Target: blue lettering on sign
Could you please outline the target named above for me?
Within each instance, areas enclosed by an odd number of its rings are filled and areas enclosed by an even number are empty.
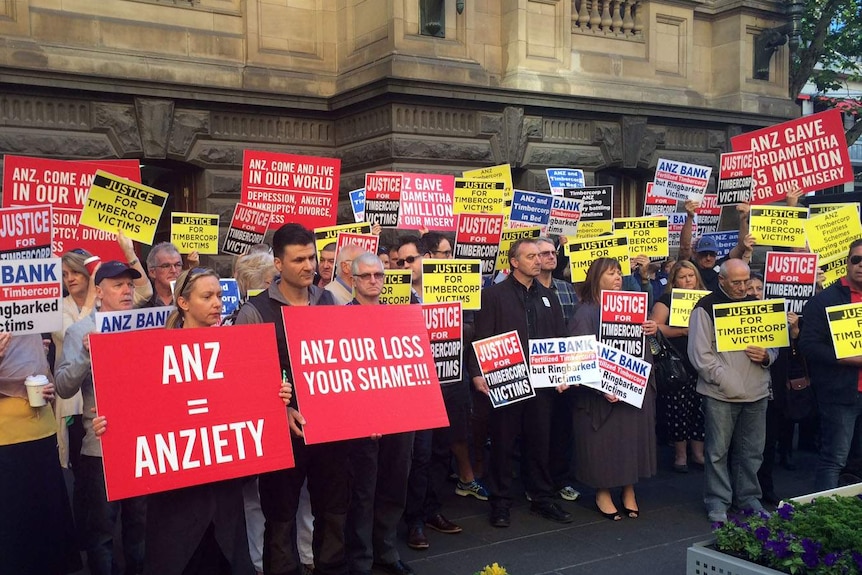
[[[54,262],[49,264],[9,265],[0,266],[0,278],[3,284],[24,283],[57,282],[56,265]]]
[[[364,214],[365,208],[365,188],[361,188],[356,190],[349,192],[349,196],[351,201],[353,211],[355,215]]]

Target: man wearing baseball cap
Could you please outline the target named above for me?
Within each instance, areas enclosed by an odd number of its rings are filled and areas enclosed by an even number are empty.
[[[144,549],[145,504],[143,498],[133,498],[112,502],[107,501],[101,457],[101,446],[94,434],[92,425],[95,403],[89,347],[89,334],[97,331],[94,311],[70,326],[66,333],[62,355],[55,371],[56,391],[60,397],[69,398],[81,390],[83,396],[85,437],[83,441],[79,468],[75,471],[74,508],[76,521],[87,557],[90,572],[94,575],[111,575],[115,561],[113,557],[113,536],[118,515],[121,511],[123,527],[123,546],[127,573],[142,573]],[[96,296],[101,302],[100,312],[129,310],[133,308],[134,280],[141,278],[141,273],[124,262],[113,260],[101,264],[95,274]]]
[[[706,287],[709,291],[717,291],[719,287],[719,265],[729,259],[742,259],[744,254],[752,248],[746,245],[746,241],[751,241],[748,231],[749,206],[745,203],[736,207],[739,214],[739,241],[725,258],[717,261],[718,245],[712,236],[702,236],[692,250],[692,226],[696,211],[700,204],[691,200],[686,200],[685,205],[687,216],[680,235],[680,247],[678,255],[679,260],[689,260],[696,265]]]

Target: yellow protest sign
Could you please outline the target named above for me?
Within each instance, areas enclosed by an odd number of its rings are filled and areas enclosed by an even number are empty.
[[[514,188],[511,173],[511,169],[509,164],[505,164],[495,166],[466,171],[462,172],[462,177],[474,180],[499,180],[504,182],[504,190],[503,194],[504,202],[503,212],[504,216],[504,226],[508,226],[509,216],[514,192]]]
[[[808,217],[808,208],[800,207],[776,206],[753,206],[750,209],[749,232],[755,239],[757,245],[792,247],[805,247],[805,223]]]
[[[694,290],[673,288],[671,294],[671,304],[668,325],[675,327],[689,327],[689,321],[691,313],[700,299],[711,292],[707,290]]]
[[[337,242],[338,235],[342,233],[367,234],[371,234],[371,224],[368,222],[359,222],[361,223],[346,224],[317,228],[314,231],[316,252],[319,254],[326,245]]]
[[[831,261],[838,257],[846,256],[851,242],[862,237],[862,225],[854,205],[847,205],[840,208],[820,214],[805,221],[805,230],[810,250],[818,254],[821,262]]]
[[[826,311],[836,356],[839,359],[862,355],[862,303],[853,303],[826,307]]]
[[[846,275],[847,269],[847,261],[846,256],[840,255],[827,262],[823,262],[822,260],[818,260],[818,267],[824,272],[823,289],[831,285]]]
[[[422,270],[423,304],[461,301],[463,310],[477,310],[481,308],[480,294],[482,282],[481,265],[481,260],[477,259],[451,260],[425,258],[422,263]]]
[[[178,249],[179,253],[186,254],[196,251],[204,255],[213,255],[218,254],[219,215],[173,212],[171,216],[171,241]]]
[[[471,214],[504,214],[506,187],[506,182],[502,180],[486,180],[462,178],[455,178],[454,191],[454,214],[466,213]]]
[[[809,219],[817,215],[847,206],[853,206],[856,210],[858,215],[860,212],[860,202],[845,202],[843,203],[831,203],[813,204],[808,206],[809,214]]]
[[[79,224],[112,233],[122,230],[128,238],[148,245],[152,245],[157,226],[168,197],[167,193],[108,173],[101,170],[97,170],[87,196],[80,218]]]
[[[582,239],[591,238],[614,232],[614,222],[611,220],[582,220],[578,224],[577,232],[575,238]]]
[[[789,333],[787,323],[786,304],[784,299],[771,299],[718,304],[713,305],[713,315],[715,328],[717,352],[740,351],[751,345],[767,348],[784,347],[789,346]]]
[[[627,235],[622,234],[583,239],[578,238],[568,239],[565,249],[569,258],[572,283],[579,283],[585,281],[589,267],[595,259],[602,257],[612,258],[618,260],[623,274],[627,275],[631,273],[630,258]]]
[[[637,255],[646,255],[652,257],[668,257],[669,251],[668,218],[664,216],[651,216],[649,217],[619,218],[614,219],[613,224],[616,233],[623,233],[628,237],[630,254]]]
[[[526,238],[538,238],[541,233],[541,227],[536,226],[512,229],[503,229],[500,242],[495,270],[500,271],[509,270],[509,265],[508,252],[511,246],[516,240]]]
[[[380,297],[380,303],[391,305],[405,305],[410,303],[412,274],[411,270],[385,270],[385,276],[383,288]]]

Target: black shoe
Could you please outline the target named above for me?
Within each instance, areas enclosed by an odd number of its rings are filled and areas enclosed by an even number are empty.
[[[387,573],[394,575],[415,575],[415,572],[412,567],[400,560],[393,563],[377,563],[376,566]]]
[[[508,528],[510,525],[510,514],[508,509],[499,508],[497,509],[492,509],[490,516],[490,522],[491,526],[499,528]]]
[[[571,523],[573,519],[572,515],[564,510],[555,503],[551,502],[533,502],[531,505],[531,511],[549,520],[561,523]]]
[[[407,546],[416,550],[427,550],[430,546],[429,542],[425,534],[422,526],[412,526],[408,530]]]
[[[458,525],[450,521],[441,514],[439,512],[425,520],[425,525],[441,533],[448,534],[457,534],[462,532],[462,528]]]

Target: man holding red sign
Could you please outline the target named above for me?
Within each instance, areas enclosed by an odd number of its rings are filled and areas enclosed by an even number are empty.
[[[306,479],[315,519],[312,547],[316,572],[322,575],[342,575],[347,572],[344,544],[345,525],[350,495],[347,460],[348,448],[344,441],[305,446],[303,430],[307,420],[298,412],[295,397],[288,408],[288,413],[295,464],[295,468],[263,474],[259,477],[261,507],[266,520],[263,557],[264,572],[270,575],[299,575],[301,567],[296,545],[296,517],[301,487]],[[280,275],[265,292],[253,297],[241,308],[235,324],[272,323],[275,327],[279,358],[283,372],[292,380],[292,373],[281,310],[283,306],[334,305],[331,294],[313,285],[316,262],[314,234],[299,224],[285,224],[276,231],[272,239],[275,265]]]
[[[520,434],[522,438],[521,451],[527,456],[525,485],[532,498],[531,510],[547,519],[562,523],[572,522],[572,516],[553,501],[554,493],[549,467],[550,419],[552,402],[558,399],[554,389],[538,389],[534,398],[516,402],[493,410],[490,416],[491,455],[488,475],[491,507],[490,522],[492,526],[504,528],[510,526],[510,509],[512,505],[512,462],[515,440]],[[476,314],[474,339],[478,340],[515,330],[518,334],[522,349],[528,349],[529,339],[563,337],[568,335],[560,302],[554,292],[544,287],[537,279],[542,271],[537,241],[530,239],[520,239],[513,243],[508,254],[511,272],[506,280],[485,289],[482,293],[481,310]],[[476,354],[471,352],[468,365],[474,386],[482,393],[489,395],[488,381],[483,377]]]

